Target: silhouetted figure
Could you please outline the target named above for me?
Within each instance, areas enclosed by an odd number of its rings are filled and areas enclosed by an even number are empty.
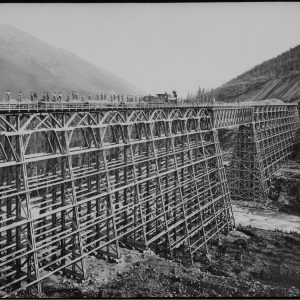
[[[76,92],[75,95],[75,99],[78,100],[78,92]]]
[[[49,102],[50,100],[49,92],[46,92],[46,101]]]
[[[37,92],[35,91],[33,95],[34,101],[37,101]]]
[[[47,99],[46,95],[46,92],[44,92],[43,95],[42,100],[46,102],[46,97]]]
[[[6,101],[9,101],[10,99],[10,92],[8,89],[6,92]]]
[[[62,101],[62,93],[60,92],[57,99],[58,101]]]
[[[22,94],[21,90],[18,94],[18,101],[21,102],[22,100]]]
[[[176,99],[177,101],[177,95],[176,91],[171,92],[173,93],[173,95]]]
[[[30,95],[30,99],[33,103],[34,95],[32,91],[31,90]]]
[[[52,96],[52,101],[55,102],[56,100],[56,93],[53,93]]]
[[[70,93],[67,93],[66,100],[68,103],[70,100]]]

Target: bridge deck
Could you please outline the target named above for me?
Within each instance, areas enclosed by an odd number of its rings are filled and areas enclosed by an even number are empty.
[[[42,112],[47,111],[78,111],[101,110],[122,110],[145,109],[160,109],[192,108],[199,107],[213,109],[235,109],[255,107],[260,106],[264,107],[269,105],[265,105],[255,104],[250,106],[236,103],[228,104],[229,103],[219,104],[209,104],[187,103],[171,104],[167,103],[161,104],[153,104],[132,102],[120,103],[113,102],[111,103],[102,103],[99,101],[81,102],[77,102],[74,101],[70,102],[43,102],[45,103],[37,102],[19,102],[21,103],[0,102],[0,112]],[[284,106],[289,105],[295,105],[293,104],[284,104]]]

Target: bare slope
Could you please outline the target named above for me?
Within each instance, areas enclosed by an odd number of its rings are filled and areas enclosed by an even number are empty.
[[[252,101],[259,101],[264,99],[275,98],[281,99],[285,102],[295,102],[300,100],[300,45],[276,57],[256,66],[250,70],[242,74],[215,90],[216,99],[223,101],[228,101],[232,102],[237,101],[243,101],[247,100]]]
[[[136,94],[143,91],[106,70],[97,68],[88,62],[73,54],[62,49],[49,45],[30,35],[9,25],[0,24],[0,95],[3,96],[3,92],[8,89],[14,94],[21,90],[26,93],[34,89],[40,93],[46,90],[60,92],[64,92],[72,90],[77,90],[81,92],[107,92],[130,93]]]
[[[129,250],[121,247],[122,257],[118,264],[91,256],[87,258],[88,279],[80,282],[62,275],[52,275],[42,281],[45,294],[43,298],[164,298],[181,298],[250,297],[299,297],[300,279],[300,247],[300,236],[295,233],[286,233],[246,227],[238,227],[238,229],[226,236],[221,235],[220,244],[215,238],[211,241],[209,256],[201,251],[196,255],[196,263],[194,268],[187,268],[173,261],[165,260],[148,251],[141,253],[136,250]],[[25,295],[20,293],[19,297],[25,298]]]

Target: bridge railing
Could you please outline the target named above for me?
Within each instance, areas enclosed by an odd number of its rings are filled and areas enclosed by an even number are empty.
[[[240,103],[198,103],[194,102],[166,103],[159,103],[155,104],[151,103],[135,102],[111,102],[91,101],[81,102],[77,101],[67,102],[63,101],[59,102],[33,102],[26,100],[23,102],[18,102],[14,101],[8,102],[0,102],[0,111],[32,111],[30,110],[39,111],[68,110],[82,110],[105,109],[123,109],[138,108],[142,109],[165,108],[195,107],[201,107],[214,108],[225,107],[231,109],[239,107],[252,107],[252,105]]]

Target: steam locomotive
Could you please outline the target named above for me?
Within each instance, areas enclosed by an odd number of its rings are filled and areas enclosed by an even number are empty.
[[[166,93],[160,94],[156,94],[156,96],[149,95],[142,98],[142,102],[148,103],[151,104],[163,104],[167,103],[172,104],[177,104],[177,94],[175,90],[174,92],[173,90],[172,95],[165,92]]]

